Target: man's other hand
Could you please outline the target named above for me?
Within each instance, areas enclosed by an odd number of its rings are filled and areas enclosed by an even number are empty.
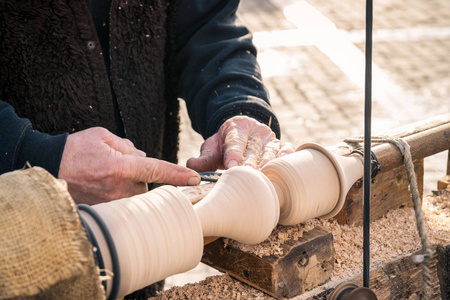
[[[227,169],[239,165],[245,165],[250,166],[256,169],[260,169],[269,161],[277,157],[295,152],[294,146],[290,143],[283,143],[278,140],[272,130],[266,125],[246,116],[236,116],[226,121],[220,128],[218,132],[209,138],[202,144],[199,158],[190,158],[187,162],[187,167],[195,170],[199,172],[210,171],[214,171],[218,169]]]

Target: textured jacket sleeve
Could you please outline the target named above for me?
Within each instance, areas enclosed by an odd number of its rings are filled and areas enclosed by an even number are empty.
[[[268,94],[263,85],[258,64],[256,60],[256,50],[252,42],[250,31],[240,24],[235,14],[240,0],[181,0],[178,19],[177,52],[177,64],[179,72],[179,94],[186,102],[188,110],[194,129],[206,138],[215,133],[228,118],[238,115],[246,115],[252,117],[265,124],[269,124],[279,139],[280,135],[279,124],[269,103]]]
[[[28,163],[32,166],[39,166],[44,168],[57,178],[60,163],[66,140],[68,134],[62,134],[54,136],[39,132],[33,129],[31,123],[28,119],[19,118],[12,107],[5,102],[0,101],[0,174],[22,168]]]

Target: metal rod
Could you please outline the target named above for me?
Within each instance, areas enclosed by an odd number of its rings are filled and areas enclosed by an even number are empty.
[[[364,123],[364,178],[363,195],[364,199],[363,220],[363,285],[368,288],[370,279],[370,195],[371,173],[371,159],[370,155],[371,147],[371,126],[372,104],[371,92],[372,74],[372,33],[373,11],[373,5],[372,0],[366,0],[366,43],[365,47],[366,51],[365,56],[365,100]]]

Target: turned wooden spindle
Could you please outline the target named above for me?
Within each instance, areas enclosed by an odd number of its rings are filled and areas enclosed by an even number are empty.
[[[228,170],[223,174],[214,187],[203,200],[194,205],[194,209],[199,217],[203,230],[204,237],[218,236],[230,238],[246,244],[253,244],[260,243],[268,237],[277,224],[279,217],[279,204],[276,192],[271,183],[265,175],[260,172],[249,167],[238,166]]]
[[[263,167],[262,172],[267,176],[274,186],[280,203],[280,218],[279,223],[285,225],[294,225],[316,217],[325,218],[331,218],[339,212],[345,200],[345,196],[350,188],[363,174],[363,164],[361,158],[356,156],[350,156],[346,157],[334,154],[318,144],[309,143],[300,146],[295,153],[272,160]]]
[[[276,192],[273,186],[264,174],[249,167],[234,167],[223,174],[215,186],[202,201],[193,205],[185,193],[173,186],[160,187],[144,194],[91,206],[104,222],[110,233],[116,248],[120,268],[121,278],[118,297],[122,297],[127,294],[172,275],[189,270],[197,265],[200,261],[203,249],[203,237],[224,236],[243,243],[252,244],[261,242],[268,237],[278,222],[279,214],[279,204]],[[96,221],[84,211],[79,211],[80,215],[86,222],[96,238],[106,269],[113,270],[110,250],[103,234]],[[106,293],[109,297],[112,288],[110,281]]]

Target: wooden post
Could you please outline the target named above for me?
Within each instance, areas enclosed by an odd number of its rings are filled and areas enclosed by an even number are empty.
[[[225,247],[222,238],[205,246],[204,255],[202,261],[207,264],[212,266],[217,269],[230,275],[235,278],[269,294],[280,299],[284,297],[293,297],[313,288],[329,280],[334,266],[334,257],[333,238],[332,234],[323,229],[315,228],[312,230],[304,233],[303,237],[299,240],[290,240],[285,242],[282,246],[284,251],[284,255],[273,255],[260,258],[256,255],[233,248],[229,246]]]

